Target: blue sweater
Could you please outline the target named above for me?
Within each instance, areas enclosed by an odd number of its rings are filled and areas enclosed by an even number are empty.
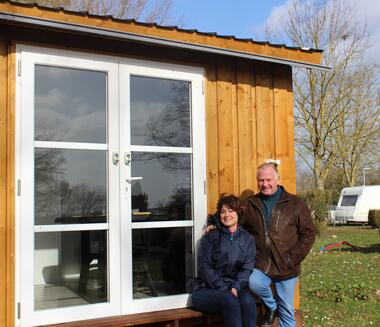
[[[254,237],[243,228],[239,226],[235,233],[231,235],[227,228],[223,227],[219,227],[215,230],[211,231],[201,239],[198,251],[198,277],[195,283],[195,289],[202,287],[206,287],[225,291],[234,288],[238,291],[247,286],[249,277],[254,268],[256,251]]]

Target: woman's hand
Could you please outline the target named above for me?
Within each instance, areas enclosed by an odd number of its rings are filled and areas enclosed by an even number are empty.
[[[212,224],[213,225],[208,225],[203,231],[203,235],[206,235],[211,231],[217,228],[216,227],[216,226]]]
[[[235,297],[238,297],[238,293],[236,289],[234,287],[233,289],[232,287],[231,292]]]

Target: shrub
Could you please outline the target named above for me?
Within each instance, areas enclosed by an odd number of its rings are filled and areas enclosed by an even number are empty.
[[[325,229],[327,225],[327,218],[328,206],[331,202],[331,192],[327,191],[324,191],[317,189],[309,191],[299,194],[299,195],[307,204],[312,212],[313,222],[316,228],[317,235],[319,236],[321,233],[321,231]]]
[[[331,202],[331,192],[324,191],[317,189],[309,191],[303,193],[299,196],[305,200],[311,211],[314,219],[320,221],[325,221],[327,217],[328,206]]]
[[[316,232],[317,236],[320,236],[323,231],[327,229],[328,224],[326,220],[319,220],[314,218],[313,221],[313,223],[316,229]]]
[[[379,209],[375,210],[376,209],[370,209],[368,215],[368,221],[369,225],[373,226],[375,228],[380,228],[380,211]]]

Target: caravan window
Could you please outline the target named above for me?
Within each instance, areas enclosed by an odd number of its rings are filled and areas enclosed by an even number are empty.
[[[357,201],[358,196],[356,195],[346,195],[348,196],[343,196],[341,203],[341,206],[355,206],[355,205]]]

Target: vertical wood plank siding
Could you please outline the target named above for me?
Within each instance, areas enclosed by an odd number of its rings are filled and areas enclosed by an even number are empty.
[[[237,121],[236,94],[236,75],[235,66],[233,61],[220,59],[218,60],[217,81],[218,127],[219,170],[219,183],[220,189],[228,193],[237,193],[239,184],[238,175],[238,157]]]
[[[279,171],[282,185],[292,193],[296,193],[296,178],[294,144],[294,117],[293,106],[292,73],[291,67],[287,66],[260,62],[254,62],[232,59],[225,59],[208,66],[206,70],[206,136],[208,187],[208,213],[214,212],[219,194],[224,193],[244,194],[249,190],[257,192],[256,178],[257,166],[267,159],[281,160]],[[295,307],[298,311],[300,307],[299,282],[298,281],[295,294]]]
[[[293,109],[291,84],[288,81],[292,74],[290,68],[279,65],[275,67],[274,76],[274,85],[275,99],[274,108],[275,126],[276,126],[274,139],[275,141],[275,154],[277,159],[281,160],[280,171],[281,180],[291,192],[295,192],[295,181],[292,169],[296,169],[291,165],[295,166],[294,157],[289,152],[290,148],[294,146],[293,141],[289,138],[293,138],[293,125],[290,129],[289,124],[294,122],[288,120],[291,114],[291,119],[293,119]]]
[[[258,163],[259,165],[268,159],[275,159],[274,120],[274,101],[273,72],[273,65],[266,63],[262,63],[256,62],[255,66],[256,78],[256,83],[255,87],[256,91],[256,108],[257,122],[256,126],[257,140],[256,147],[257,145]]]
[[[0,37],[0,264],[0,290],[1,294],[0,299],[0,326],[6,326],[6,316],[7,299],[6,295],[7,283],[7,260],[9,252],[7,249],[7,160],[6,156],[7,152],[7,100],[7,51],[6,34],[1,32]]]
[[[242,192],[245,190],[251,190],[255,187],[254,183],[257,163],[257,155],[255,150],[256,146],[256,133],[253,132],[256,130],[256,112],[255,93],[252,86],[255,83],[253,65],[251,62],[245,62],[239,61],[236,66],[237,76],[237,110],[238,122],[237,126],[238,138],[238,154],[239,176],[239,188],[238,192]]]
[[[248,189],[257,192],[256,179],[256,167],[267,159],[281,159],[280,170],[281,182],[290,192],[295,192],[295,174],[293,118],[292,75],[291,67],[261,62],[252,62],[235,59],[223,59],[207,69],[206,106],[207,150],[208,176],[208,208],[210,213],[214,211],[217,197],[222,193],[233,193],[237,195]]]
[[[217,87],[216,74],[216,63],[213,61],[206,66],[206,76],[205,99],[207,104],[205,116],[206,122],[206,133],[207,155],[206,170],[207,168],[207,191],[208,195],[207,199],[208,203],[208,211],[211,212],[215,207],[219,192],[219,171],[218,126],[218,115],[217,92],[216,85]]]
[[[15,176],[15,90],[15,48],[9,44],[6,32],[0,34],[0,263],[0,326],[14,326],[15,282],[15,201],[14,196],[15,184],[14,180]]]

